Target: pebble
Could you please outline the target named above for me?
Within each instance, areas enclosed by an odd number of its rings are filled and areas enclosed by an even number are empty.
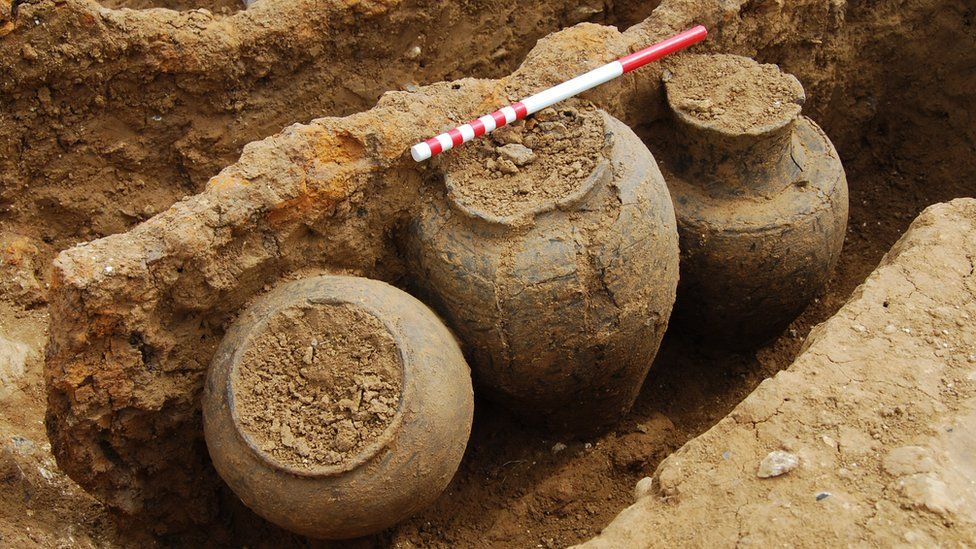
[[[836,440],[829,436],[825,435],[821,437],[821,439],[825,445],[834,449],[834,450],[838,450],[839,446]]]
[[[761,462],[757,474],[761,478],[770,478],[779,476],[787,473],[795,469],[799,465],[799,460],[797,456],[780,450],[776,450],[768,454]]]
[[[0,335],[0,395],[5,387],[12,386],[15,381],[23,376],[26,370],[26,362],[28,357],[31,353],[31,349],[24,343],[8,339]]]
[[[917,507],[926,509],[944,517],[958,511],[958,503],[950,494],[949,486],[940,479],[931,474],[916,474],[899,479],[896,486],[901,494]]]
[[[38,54],[36,50],[29,44],[25,44],[21,49],[21,56],[25,59],[31,61],[38,59]]]
[[[932,471],[936,468],[936,464],[928,449],[920,446],[905,446],[891,450],[883,461],[883,466],[886,472],[894,476],[902,476],[921,473],[927,473]]]
[[[833,495],[829,492],[820,492],[816,494],[816,501],[821,501]]]
[[[650,495],[653,489],[653,479],[649,477],[644,477],[637,482],[634,489],[634,500],[637,501]]]
[[[524,145],[516,143],[512,143],[496,148],[496,152],[513,163],[518,167],[522,167],[535,161],[536,157],[533,151]]]
[[[500,158],[497,162],[497,166],[499,171],[505,174],[513,175],[519,173],[519,168],[511,161],[505,158]]]
[[[552,454],[557,454],[567,449],[567,445],[563,443],[559,442],[561,443],[556,443],[551,449]]]

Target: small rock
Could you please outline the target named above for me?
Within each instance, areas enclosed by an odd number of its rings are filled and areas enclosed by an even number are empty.
[[[36,50],[29,44],[25,44],[21,49],[21,55],[25,60],[32,61],[36,60],[38,58],[38,54]]]
[[[830,447],[835,450],[838,450],[839,446],[836,440],[829,436],[825,435],[820,438],[824,444]]]
[[[521,144],[516,143],[512,143],[496,148],[496,152],[503,157],[509,160],[517,166],[521,167],[534,162],[536,157],[533,151]]]
[[[936,463],[932,458],[928,449],[918,446],[906,446],[894,449],[888,453],[883,462],[884,469],[890,474],[894,476],[901,476],[922,473],[927,473],[933,471],[936,467]]]
[[[896,332],[897,330],[896,326],[889,324],[884,329],[884,333],[888,335],[890,335]]]
[[[26,362],[32,350],[24,343],[10,340],[0,335],[0,388],[11,387],[17,380],[23,376],[25,372]],[[4,392],[0,390],[0,395]]]
[[[948,486],[941,480],[930,474],[918,474],[900,479],[897,483],[897,487],[903,496],[910,500],[913,505],[943,516],[956,512],[959,504],[950,497]]]
[[[406,55],[407,59],[415,60],[419,58],[422,53],[422,49],[416,45],[407,50]]]
[[[815,495],[816,501],[821,501],[833,495],[829,492],[820,492]]]
[[[637,482],[634,489],[634,500],[637,501],[652,494],[653,487],[653,479],[649,477],[644,477]]]
[[[561,443],[556,443],[551,449],[552,454],[557,454],[567,449],[567,445],[563,443],[559,442]]]
[[[505,174],[512,175],[519,173],[519,169],[512,161],[505,158],[501,158],[497,160],[498,170]]]
[[[776,477],[788,473],[797,467],[799,463],[799,459],[793,454],[777,450],[768,454],[761,462],[757,473],[760,478],[767,478]]]

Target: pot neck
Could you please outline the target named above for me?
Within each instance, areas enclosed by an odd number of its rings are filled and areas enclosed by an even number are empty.
[[[709,127],[679,112],[673,112],[676,129],[675,166],[681,173],[691,179],[719,183],[731,190],[763,189],[772,186],[780,186],[785,180],[790,181],[796,170],[794,155],[794,132],[797,121],[796,116],[770,126],[756,128],[736,133]]]

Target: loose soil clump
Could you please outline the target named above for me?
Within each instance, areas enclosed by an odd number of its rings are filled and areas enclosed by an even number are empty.
[[[290,308],[271,318],[265,330],[248,349],[234,380],[238,420],[241,428],[263,452],[270,454],[280,463],[301,469],[338,465],[354,457],[385,431],[396,415],[401,394],[401,364],[394,340],[381,322],[370,314],[346,305],[318,305]]]
[[[537,113],[534,118],[499,129],[488,138],[469,143],[450,156],[451,190],[453,199],[459,204],[497,216],[510,216],[532,211],[545,204],[556,202],[574,193],[592,172],[605,144],[603,119],[591,105],[578,107],[549,108]]]
[[[793,77],[782,72],[774,64],[757,64],[746,58],[733,55],[690,55],[678,56],[668,65],[672,75],[665,74],[664,80],[668,83],[668,95],[672,105],[688,115],[715,128],[732,133],[742,133],[751,132],[784,120],[789,120],[799,114],[804,95],[798,81]]]

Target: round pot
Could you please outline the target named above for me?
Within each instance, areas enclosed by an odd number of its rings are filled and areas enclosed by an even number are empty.
[[[346,276],[321,276],[284,284],[256,301],[242,313],[225,336],[213,360],[204,391],[203,408],[206,442],[217,472],[248,507],[281,527],[313,538],[340,539],[357,537],[381,531],[427,506],[444,490],[458,467],[470,433],[474,401],[469,371],[454,337],[430,309],[411,296],[383,282]]]
[[[738,348],[754,347],[779,334],[823,290],[842,250],[848,214],[848,193],[845,174],[836,151],[824,132],[811,120],[800,115],[804,94],[799,82],[773,65],[760,65],[752,59],[729,55],[689,55],[676,59],[666,74],[665,88],[672,115],[673,143],[661,146],[662,169],[675,204],[681,248],[681,274],[674,322],[714,345]],[[716,84],[725,91],[705,91],[702,87]]]
[[[470,178],[480,160],[478,151],[445,156],[407,233],[406,248],[415,281],[460,337],[471,361],[475,378],[485,395],[526,419],[553,429],[583,433],[597,431],[617,421],[633,404],[658,349],[671,312],[677,281],[678,253],[674,214],[666,186],[651,154],[629,128],[605,112],[570,104],[560,113],[539,116],[545,137],[563,126],[558,116],[594,117],[585,124],[598,124],[599,146],[589,149],[574,141],[535,147],[537,162],[551,162],[567,154],[571,163],[585,155],[590,171],[566,193],[502,214],[467,200],[458,188],[460,178]],[[530,183],[536,187],[557,186],[559,173],[536,170],[540,179]],[[497,172],[474,183],[485,188],[505,183]],[[493,148],[491,141],[469,145]]]

